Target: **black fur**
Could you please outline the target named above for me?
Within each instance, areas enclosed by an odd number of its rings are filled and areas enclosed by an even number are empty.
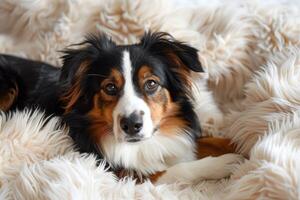
[[[0,84],[1,88],[12,88],[15,83],[18,88],[19,93],[16,100],[11,109],[22,109],[26,107],[39,108],[46,110],[48,114],[60,114],[63,112],[57,102],[58,96],[58,92],[59,88],[58,83],[58,78],[60,74],[60,70],[48,64],[42,62],[34,61],[13,56],[1,54],[0,57]],[[6,91],[2,91],[3,93]]]
[[[161,80],[161,86],[167,88],[171,95],[172,100],[180,105],[181,112],[177,115],[188,123],[192,138],[195,139],[200,135],[200,126],[192,105],[190,101],[190,92],[182,75],[178,72],[178,68],[184,67],[196,72],[202,72],[203,70],[197,56],[197,50],[194,48],[176,40],[166,33],[146,33],[139,44],[127,45],[123,46],[117,45],[105,35],[94,36],[92,35],[88,36],[84,42],[77,45],[78,49],[68,49],[64,51],[63,62],[63,66],[61,70],[55,67],[45,63],[4,55],[0,55],[0,95],[6,91],[9,87],[13,87],[13,82],[16,82],[19,88],[18,98],[11,109],[22,109],[25,107],[31,107],[45,109],[47,114],[61,115],[70,128],[70,135],[73,139],[78,147],[83,152],[94,153],[101,157],[101,153],[87,133],[91,122],[86,115],[92,106],[92,100],[95,93],[100,90],[100,82],[109,74],[112,67],[121,69],[122,59],[122,53],[125,49],[130,52],[134,75],[142,65],[147,65],[152,67],[154,72]],[[80,80],[81,94],[78,100],[73,107],[71,112],[64,114],[64,103],[59,100],[70,89],[76,80],[75,74],[83,62],[88,62],[87,68]],[[170,53],[177,58],[184,66],[179,66],[169,58]]]

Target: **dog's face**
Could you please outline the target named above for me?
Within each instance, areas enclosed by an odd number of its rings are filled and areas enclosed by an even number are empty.
[[[197,120],[190,101],[190,88],[189,75],[191,70],[201,73],[202,69],[198,59],[196,49],[172,39],[169,35],[162,33],[147,34],[143,38],[140,43],[126,46],[119,46],[105,36],[90,37],[84,42],[86,46],[78,50],[68,50],[64,58],[64,66],[62,71],[61,80],[64,84],[66,89],[62,99],[65,104],[65,113],[79,113],[87,118],[89,136],[101,149],[106,137],[114,138],[116,143],[135,143],[150,139],[157,134],[163,134],[168,137],[168,134],[183,134],[191,129],[200,129],[196,124]]]

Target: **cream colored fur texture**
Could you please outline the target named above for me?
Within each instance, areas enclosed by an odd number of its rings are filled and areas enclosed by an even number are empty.
[[[300,49],[300,4],[296,5],[262,4],[258,1],[226,1],[227,4],[218,3],[179,7],[171,0],[139,0],[135,1],[125,0],[105,0],[101,1],[87,0],[0,0],[0,52],[13,54],[61,65],[59,50],[71,44],[80,42],[87,33],[105,32],[120,44],[132,43],[138,40],[145,30],[165,31],[199,49],[199,58],[207,73],[195,74],[194,81],[195,106],[204,134],[231,138],[236,145],[239,152],[249,158],[244,164],[232,166],[234,171],[230,179],[216,181],[203,181],[191,184],[177,183],[154,185],[149,182],[137,185],[133,179],[117,180],[113,174],[106,171],[103,164],[95,168],[95,157],[78,154],[67,134],[67,128],[59,126],[59,118],[46,119],[41,111],[19,111],[8,116],[1,114],[0,119],[0,199],[222,199],[226,200],[239,199],[300,199]]]

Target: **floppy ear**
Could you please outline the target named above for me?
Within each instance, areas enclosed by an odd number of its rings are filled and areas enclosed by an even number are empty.
[[[198,58],[197,49],[194,48],[182,42],[176,40],[170,35],[166,33],[162,32],[158,32],[154,33],[148,32],[143,37],[141,41],[141,45],[142,44],[144,48],[148,49],[153,53],[157,55],[163,55],[169,58],[173,65],[175,65],[178,67],[182,67],[195,72],[203,72],[203,69],[200,62]]]
[[[63,65],[61,73],[60,80],[67,84],[72,84],[72,82],[76,77],[76,75],[79,75],[85,70],[83,69],[87,67],[81,65],[87,65],[87,63],[89,63],[98,56],[101,52],[116,46],[116,44],[109,38],[104,34],[94,35],[91,34],[86,36],[84,41],[78,44],[70,45],[73,46],[81,46],[81,48],[73,49],[69,48],[63,51],[61,51],[65,54],[61,57],[63,61]]]
[[[64,55],[62,56],[63,62],[63,66],[61,71],[60,80],[62,87],[63,87],[62,92],[61,100],[65,106],[65,112],[69,112],[74,105],[80,97],[84,95],[84,93],[82,90],[82,83],[84,80],[85,74],[89,68],[89,65],[104,51],[115,46],[115,43],[109,39],[106,35],[102,34],[97,36],[95,35],[88,35],[83,43],[76,44],[71,46],[83,46],[78,49],[67,49],[63,51]]]

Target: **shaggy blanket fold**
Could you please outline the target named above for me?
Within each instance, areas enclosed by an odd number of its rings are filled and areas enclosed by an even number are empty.
[[[49,0],[1,0],[0,5],[0,52],[14,54],[56,64],[60,64],[58,51],[71,44],[80,42],[86,33],[95,32],[105,32],[121,44],[134,42],[148,29],[168,32],[178,39],[185,41],[199,49],[199,58],[206,70],[206,74],[196,75],[198,80],[194,88],[196,99],[195,105],[204,134],[231,138],[240,153],[249,158],[244,164],[233,166],[234,171],[230,179],[215,181],[206,181],[191,185],[176,183],[169,185],[154,185],[149,182],[137,184],[131,178],[119,180],[110,172],[106,171],[103,164],[96,168],[94,156],[79,154],[74,147],[72,141],[67,134],[68,128],[59,126],[59,119],[54,117],[46,118],[41,111],[31,111],[27,110],[0,116],[0,199],[225,199],[300,199],[300,49],[300,5],[263,5],[249,1],[233,1],[227,4],[201,5],[194,7],[175,8],[174,1],[148,0],[128,1],[118,0],[108,1],[81,0],[71,1]]]

